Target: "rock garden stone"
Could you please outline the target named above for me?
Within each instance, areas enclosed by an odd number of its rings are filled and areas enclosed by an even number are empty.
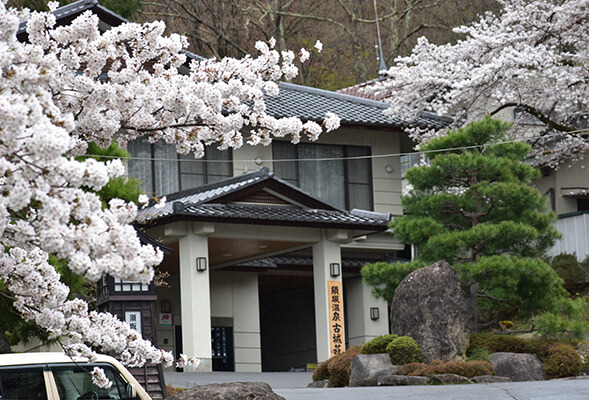
[[[539,359],[536,355],[519,353],[498,352],[491,354],[490,357],[494,371],[497,376],[502,376],[511,378],[514,381],[536,381],[545,379],[545,374],[542,362]]]
[[[471,380],[463,376],[455,374],[438,374],[430,376],[432,383],[439,384],[469,384],[473,382]]]
[[[267,383],[259,382],[231,382],[233,383],[213,384],[203,385],[181,391],[168,397],[169,400],[259,400],[285,400],[284,397],[280,396],[273,392],[271,388]]]
[[[380,354],[361,354],[355,357],[352,362],[351,367],[349,386],[377,386],[377,378],[383,371],[393,375],[397,373],[397,367],[391,364],[390,356],[386,353]]]
[[[463,359],[469,343],[469,338],[471,331],[471,302],[475,301],[476,294],[467,293],[462,289],[460,280],[454,268],[443,260],[430,266],[418,269],[406,276],[395,291],[391,309],[391,332],[400,336],[408,336],[413,337],[424,353],[427,362],[437,359],[448,361]]]
[[[424,385],[430,383],[432,380],[428,377],[418,376],[398,375],[381,373],[377,378],[377,386],[397,386],[420,385]]]
[[[307,388],[328,388],[329,386],[329,381],[328,379],[324,379],[324,380],[313,381],[307,385]]]
[[[478,376],[471,378],[471,381],[477,383],[497,383],[512,382],[512,379],[508,377],[491,375],[485,375],[481,376]]]

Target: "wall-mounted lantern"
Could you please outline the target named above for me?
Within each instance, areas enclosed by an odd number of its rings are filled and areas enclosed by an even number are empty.
[[[379,308],[377,307],[371,307],[370,310],[370,316],[371,320],[378,320],[379,318]]]
[[[331,263],[330,266],[330,274],[332,277],[336,277],[340,275],[340,264],[338,263]]]
[[[198,257],[196,267],[197,271],[201,272],[206,271],[207,267],[207,259],[204,257]]]

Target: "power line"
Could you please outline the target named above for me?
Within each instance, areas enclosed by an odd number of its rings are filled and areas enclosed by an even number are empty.
[[[388,158],[406,156],[418,154],[425,154],[466,150],[504,144],[517,143],[537,139],[541,139],[550,138],[554,136],[562,136],[562,133],[553,133],[555,134],[501,141],[482,145],[465,146],[453,148],[447,148],[435,150],[410,152],[392,153],[377,155],[346,157],[327,157],[323,158],[295,159],[267,159],[245,160],[238,160],[241,162],[248,163],[293,162],[300,161],[311,162],[336,161],[356,160],[373,159]],[[190,162],[213,163],[225,163],[230,160],[213,160],[201,159],[171,158],[143,157],[122,157],[102,155],[84,155],[81,157],[111,158],[112,159],[122,158],[125,160],[150,161]],[[587,129],[580,129],[575,131],[567,132],[567,134],[587,132]]]

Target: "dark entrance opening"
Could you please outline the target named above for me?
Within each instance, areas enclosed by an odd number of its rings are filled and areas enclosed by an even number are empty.
[[[174,327],[174,339],[175,347],[174,345],[175,355],[175,359],[179,359],[182,352],[183,352],[182,345],[182,327],[178,325],[177,325],[175,326]],[[175,368],[176,372],[183,372],[183,368]]]
[[[313,280],[312,276],[264,275],[259,275],[259,282],[260,322],[261,336],[262,371],[266,372],[305,368],[307,363],[315,363],[317,359],[316,352],[316,333],[314,307],[314,299]]]

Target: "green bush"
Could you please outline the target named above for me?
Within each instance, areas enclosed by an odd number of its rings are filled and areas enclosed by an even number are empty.
[[[579,298],[573,299],[563,299],[557,303],[553,311],[549,312],[543,312],[535,318],[536,330],[544,336],[553,337],[574,337],[582,339],[589,326],[587,317],[589,313],[589,306],[585,298]]]
[[[541,358],[543,362],[547,378],[559,378],[580,375],[583,370],[583,364],[580,356],[572,345],[560,342],[547,344],[545,351],[546,356]]]
[[[423,353],[413,338],[406,336],[402,336],[393,340],[387,345],[386,350],[390,357],[393,365],[400,365],[409,363],[420,362],[424,357]]]
[[[564,281],[563,287],[573,294],[578,287],[586,278],[587,274],[579,264],[575,255],[562,253],[553,258],[551,261],[551,266]]]
[[[493,375],[492,365],[486,361],[459,361],[441,362],[438,360],[434,360],[431,364],[416,363],[400,366],[397,371],[397,374],[417,376],[430,376],[438,374],[454,374],[470,378],[483,375]]]
[[[476,349],[485,349],[488,353],[503,352],[508,352],[523,353],[528,352],[528,343],[526,340],[513,336],[481,333],[479,334],[474,334],[470,336],[470,342],[469,347],[467,350],[467,356],[470,356],[473,352],[480,351]]]
[[[482,348],[473,348],[468,355],[467,361],[485,361],[490,362],[490,355],[488,351],[486,349]]]
[[[390,334],[382,335],[375,338],[363,344],[360,349],[360,354],[374,354],[385,353],[387,347],[390,342],[398,337],[398,335]]]
[[[583,370],[584,366],[581,358],[575,349],[573,345],[562,341],[543,339],[539,339],[525,340],[520,338],[502,335],[482,334],[471,335],[471,340],[467,355],[471,356],[485,350],[490,353],[499,352],[505,352],[526,353],[535,354],[544,364],[545,371],[548,378],[555,378],[579,375]]]

